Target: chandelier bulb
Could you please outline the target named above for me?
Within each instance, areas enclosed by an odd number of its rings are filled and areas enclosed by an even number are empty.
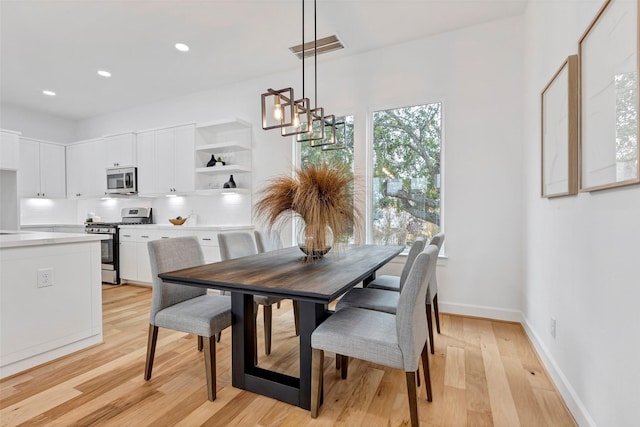
[[[280,98],[280,96],[276,96],[275,98],[273,115],[274,119],[279,121],[282,119],[283,115],[281,103]]]

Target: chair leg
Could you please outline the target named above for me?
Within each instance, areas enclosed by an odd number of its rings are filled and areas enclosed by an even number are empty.
[[[147,353],[145,367],[144,379],[148,381],[151,377],[156,345],[157,341],[158,327],[150,324],[148,334]]]
[[[418,427],[419,425],[417,406],[416,386],[415,379],[415,372],[411,372],[407,371],[406,374],[407,389],[409,404],[411,423],[411,427]]]
[[[294,317],[295,331],[295,335],[298,336],[300,335],[299,328],[299,306],[298,301],[294,300],[293,301],[293,311]]]
[[[221,337],[222,331],[218,332],[216,335],[215,333],[216,341],[217,342],[219,343],[221,339]]]
[[[335,364],[335,369],[337,370],[341,369],[341,355],[337,354],[336,353]]]
[[[416,377],[417,387],[419,388],[421,386],[420,373],[420,369],[418,365],[418,368],[416,372]]]
[[[280,309],[281,307],[281,303],[279,300],[277,303],[277,309]]]
[[[198,350],[199,352],[203,351],[203,337],[201,336],[197,336],[198,340],[197,344],[198,346]]]
[[[270,356],[271,350],[271,346],[272,324],[272,305],[264,305],[263,308],[264,332],[265,350],[265,354]]]
[[[433,323],[431,311],[431,304],[427,302],[426,307],[426,314],[428,330],[429,340],[431,352],[431,354],[434,354],[435,349],[434,351],[433,330]]]
[[[216,352],[215,337],[204,337],[205,367],[207,380],[208,400],[213,402],[216,398]]]
[[[348,356],[342,355],[341,356],[341,377],[342,379],[346,379],[348,374]]]
[[[437,294],[434,297],[433,302],[435,315],[435,319],[436,323],[437,333],[440,334],[439,314],[439,312]]]
[[[311,418],[317,418],[320,402],[322,397],[324,362],[324,350],[312,349],[312,363],[311,406]]]
[[[432,401],[432,392],[430,374],[430,370],[428,356],[427,346],[426,342],[421,354],[424,373],[425,386],[427,394],[427,401]]]

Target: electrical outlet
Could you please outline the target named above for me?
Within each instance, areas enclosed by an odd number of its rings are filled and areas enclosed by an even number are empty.
[[[550,333],[551,335],[555,340],[556,336],[556,318],[552,316],[550,319]]]
[[[39,288],[53,286],[54,284],[54,268],[43,268],[37,270],[37,287]]]

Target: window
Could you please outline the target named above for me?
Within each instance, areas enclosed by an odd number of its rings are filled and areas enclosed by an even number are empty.
[[[441,171],[441,103],[435,103],[373,112],[373,142],[372,225],[373,244],[394,244],[410,246],[417,236],[424,235],[429,239],[440,231],[441,193],[440,189]]]

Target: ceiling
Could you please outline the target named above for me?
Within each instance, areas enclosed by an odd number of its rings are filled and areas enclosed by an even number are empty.
[[[2,103],[73,120],[78,120],[215,87],[297,68],[300,62],[287,48],[301,42],[301,0],[286,0],[0,0],[0,99]],[[317,0],[318,39],[336,33],[346,48],[321,56],[318,61],[327,61],[427,36],[523,13],[527,0]],[[312,38],[313,1],[306,0],[306,41]],[[173,47],[178,41],[190,45],[190,51],[184,54]],[[99,77],[96,72],[101,69],[111,72],[111,78]],[[42,95],[43,89],[57,92],[55,97]]]

